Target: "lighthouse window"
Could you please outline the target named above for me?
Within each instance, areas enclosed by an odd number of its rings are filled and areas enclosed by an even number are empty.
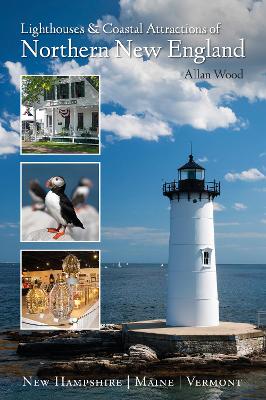
[[[208,251],[204,251],[203,256],[203,261],[204,265],[209,265],[210,257],[210,255]]]
[[[189,171],[188,172],[188,179],[196,179],[196,170],[191,170]]]
[[[189,180],[195,179],[200,180],[204,180],[204,170],[196,169],[182,169],[184,170],[180,170],[180,179],[182,180],[191,179]]]
[[[206,266],[211,267],[211,257],[212,249],[210,248],[204,248],[206,249],[201,249],[202,257],[202,262],[203,266],[208,267]]]

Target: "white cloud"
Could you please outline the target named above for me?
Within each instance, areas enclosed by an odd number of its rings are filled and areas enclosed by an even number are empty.
[[[230,232],[216,233],[216,236],[220,238],[229,239],[238,239],[245,238],[249,239],[256,238],[254,239],[266,238],[266,232],[254,232],[250,231],[252,232]]]
[[[20,145],[20,141],[19,134],[13,130],[8,130],[4,127],[2,122],[0,122],[0,155],[16,153]]]
[[[17,132],[20,132],[20,120],[21,119],[17,118],[15,119],[14,119],[10,121],[10,125],[13,130]]]
[[[266,152],[263,152],[259,154],[259,157],[263,157],[266,156]]]
[[[115,112],[110,115],[102,114],[101,119],[101,126],[103,130],[112,132],[117,135],[121,139],[129,139],[134,137],[141,138],[148,140],[158,140],[162,136],[169,136],[173,133],[167,124],[153,117],[149,116],[140,117],[132,115],[127,114],[123,115],[117,115]]]
[[[120,106],[125,110],[125,115],[137,116],[141,115],[144,120],[148,116],[158,121],[160,125],[190,125],[194,128],[208,131],[212,131],[218,128],[224,128],[233,127],[237,122],[237,117],[229,107],[221,105],[217,102],[212,100],[207,89],[198,87],[192,82],[181,79],[180,74],[177,70],[166,65],[160,65],[156,60],[130,59],[125,57],[118,59],[114,57],[114,49],[111,49],[109,59],[90,59],[87,65],[80,66],[76,61],[52,63],[52,72],[56,74],[101,74],[102,96],[102,102]],[[156,133],[155,138],[159,137]]]
[[[20,86],[20,76],[22,75],[26,75],[27,73],[26,69],[20,62],[16,62],[6,61],[4,64],[5,66],[8,70],[10,76],[10,80],[11,82],[16,88],[19,92]]]
[[[219,222],[214,224],[217,226],[238,226],[241,224],[238,222]]]
[[[244,71],[245,79],[226,79],[212,80],[212,88],[209,92],[213,100],[224,99],[228,101],[244,96],[253,101],[257,99],[266,99],[266,85],[265,76],[266,54],[261,51],[266,40],[265,21],[264,16],[266,12],[266,1],[240,0],[221,0],[217,2],[206,2],[206,0],[189,0],[177,6],[176,0],[157,0],[155,4],[146,0],[120,0],[120,14],[117,19],[110,15],[103,17],[101,21],[97,21],[98,25],[110,21],[117,25],[127,26],[131,25],[135,26],[141,21],[144,25],[144,31],[152,21],[153,25],[164,26],[182,26],[186,24],[196,27],[203,26],[210,27],[221,21],[222,27],[219,35],[195,35],[191,34],[185,35],[172,34],[170,39],[181,39],[184,45],[192,46],[203,45],[206,39],[210,37],[215,46],[222,46],[227,45],[236,46],[240,38],[246,38],[246,54],[245,63],[246,67]],[[140,35],[115,36],[121,40],[133,39],[135,45],[166,46],[167,36],[162,34],[148,35],[144,33]],[[156,60],[163,65],[172,66],[180,71],[185,71],[188,66],[192,68],[198,67],[189,59],[172,59],[167,57],[168,53],[165,49]],[[239,71],[242,66],[241,59],[232,59],[224,61],[224,67],[229,71]],[[220,63],[215,59],[209,59],[199,66],[201,71],[211,71],[215,68],[220,68]],[[94,39],[101,39],[114,41],[113,35],[97,35]]]
[[[264,224],[266,224],[266,218],[263,219],[262,218],[260,222]]]
[[[266,192],[266,187],[261,187],[263,188],[254,188],[253,190],[257,192]]]
[[[108,15],[97,21],[97,25],[101,26],[106,22],[111,22],[116,26],[135,26],[141,21],[144,25],[144,31],[151,22],[156,26],[181,26],[185,24],[192,26],[214,26],[218,21],[222,23],[221,33],[217,35],[212,35],[211,39],[214,45],[219,46],[229,45],[236,46],[241,38],[246,38],[245,79],[212,79],[210,89],[199,88],[196,81],[182,79],[188,68],[199,67],[190,59],[172,59],[168,57],[167,42],[168,37],[162,34],[120,35],[90,35],[91,40],[104,40],[112,46],[115,38],[124,41],[132,38],[134,45],[157,46],[164,46],[159,57],[146,60],[130,58],[115,59],[111,50],[111,59],[91,60],[87,66],[79,66],[75,61],[54,64],[54,71],[61,73],[101,73],[103,88],[103,101],[118,104],[124,108],[126,113],[133,116],[148,113],[155,118],[169,125],[190,125],[194,128],[208,131],[212,131],[218,128],[229,128],[233,130],[245,129],[249,121],[244,121],[242,116],[237,117],[233,109],[233,101],[241,97],[245,97],[252,101],[259,99],[266,99],[266,83],[265,79],[266,65],[265,53],[261,51],[266,40],[265,21],[263,17],[266,11],[266,0],[259,1],[245,0],[222,0],[218,2],[207,2],[203,0],[188,0],[177,7],[176,0],[157,0],[156,5],[146,0],[120,0],[120,15],[116,17]],[[193,46],[204,45],[205,41],[210,35],[178,35],[173,34],[170,39],[182,39],[183,45]],[[208,59],[205,63],[200,65],[200,70],[208,72],[220,67],[220,63],[215,59]],[[242,65],[239,59],[224,60],[224,66],[227,70],[239,71]]]
[[[20,226],[19,225],[18,223],[10,222],[4,222],[6,223],[1,223],[0,225],[0,229],[4,229],[9,228],[14,229],[12,228],[16,229]]]
[[[237,211],[243,211],[247,209],[247,206],[246,205],[242,203],[237,202],[231,207],[233,208]]]
[[[205,156],[201,158],[196,159],[198,160],[196,161],[199,162],[203,163],[208,162],[208,158]]]
[[[176,4],[176,0],[156,0],[156,5],[146,0],[120,0],[120,15],[116,18],[110,15],[97,21],[98,25],[112,21],[115,25],[136,26],[141,20],[146,28],[151,23],[161,26],[181,26],[185,24],[193,26],[212,26],[218,22],[222,22],[222,29],[220,35],[212,35],[213,45],[236,45],[241,37],[247,38],[247,56],[245,60],[245,79],[212,79],[210,89],[199,88],[196,81],[183,79],[184,72],[189,68],[198,67],[189,59],[172,59],[168,57],[168,51],[164,48],[159,57],[145,60],[141,58],[130,58],[123,55],[121,59],[115,58],[114,49],[110,49],[110,58],[91,58],[86,65],[79,65],[75,60],[64,62],[57,61],[51,64],[53,73],[66,74],[101,74],[103,103],[118,105],[124,109],[123,121],[127,121],[127,131],[121,133],[121,127],[112,125],[114,133],[120,138],[135,137],[131,130],[137,131],[137,136],[149,140],[157,140],[161,136],[169,136],[172,126],[189,125],[196,129],[212,131],[218,128],[243,129],[247,123],[233,111],[233,101],[240,97],[245,97],[252,101],[259,99],[266,99],[266,87],[265,74],[266,56],[262,49],[266,40],[265,21],[263,17],[266,11],[266,0],[259,1],[245,0],[222,0],[218,3],[201,0],[188,0],[181,6]],[[145,34],[139,35],[108,36],[94,35],[95,40],[107,40],[112,47],[114,38],[123,40],[133,39],[134,45],[157,46],[168,46],[168,36],[157,34],[149,35]],[[182,39],[184,45],[203,45],[208,35],[171,35],[171,39]],[[5,64],[9,71],[12,83],[18,88],[18,76],[26,71],[22,64],[8,61]],[[150,119],[157,121],[160,128],[154,135],[142,135],[136,126]],[[209,59],[199,67],[203,71],[211,71],[220,66],[216,59]],[[239,59],[224,60],[224,66],[229,70],[237,71],[242,65]],[[114,113],[110,122],[119,117]]]
[[[162,230],[161,229],[151,228],[140,226],[131,226],[127,227],[103,227],[103,235],[106,239],[113,240],[124,240],[133,241],[133,243],[143,243],[147,244],[162,245],[167,244],[169,239],[169,233]]]
[[[245,181],[256,181],[266,179],[266,176],[256,168],[250,168],[249,170],[243,171],[239,173],[227,173],[224,178],[228,181],[231,182],[238,180]]]
[[[8,123],[13,130],[19,133],[20,131],[20,118],[17,116],[13,114],[9,114],[10,113],[6,112],[7,111],[3,112],[3,119],[0,120],[5,124]]]
[[[225,210],[226,208],[225,206],[217,202],[213,202],[214,211],[216,211],[220,212]]]

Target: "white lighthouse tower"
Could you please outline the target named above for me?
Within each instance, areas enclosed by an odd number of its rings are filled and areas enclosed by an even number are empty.
[[[170,230],[168,274],[167,313],[167,326],[214,326],[219,325],[219,305],[217,289],[213,212],[213,199],[220,194],[220,182],[205,182],[205,169],[195,162],[191,153],[188,163],[178,169],[178,180],[163,185],[163,194],[169,198],[171,206],[170,215]]]

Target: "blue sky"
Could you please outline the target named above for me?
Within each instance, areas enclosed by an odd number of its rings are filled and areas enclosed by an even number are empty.
[[[241,6],[235,1],[231,1],[230,20],[233,39],[239,31],[249,39],[247,59],[238,64],[234,62],[225,65],[234,69],[245,68],[245,80],[241,82],[213,82],[205,91],[195,82],[184,82],[180,76],[181,71],[196,65],[184,64],[176,65],[163,58],[156,60],[105,60],[97,67],[96,62],[76,61],[70,65],[65,60],[55,63],[45,60],[20,59],[19,22],[65,25],[78,25],[105,19],[108,14],[121,24],[135,23],[141,19],[158,21],[160,10],[148,10],[145,1],[132,1],[132,6],[123,1],[120,7],[117,1],[79,1],[72,3],[46,1],[45,15],[42,6],[36,2],[27,7],[15,5],[7,10],[2,25],[2,36],[7,49],[1,53],[1,99],[0,110],[1,126],[0,139],[2,182],[0,218],[0,238],[2,245],[0,261],[18,261],[19,249],[29,247],[19,243],[19,161],[102,161],[102,183],[101,187],[102,257],[105,262],[166,262],[168,250],[169,214],[169,200],[162,196],[162,181],[176,178],[176,169],[186,161],[192,140],[195,159],[206,168],[207,179],[221,180],[221,196],[216,201],[215,222],[217,257],[217,263],[265,263],[266,247],[266,163],[265,114],[266,84],[262,57],[257,56],[245,18],[253,18],[249,23],[257,26],[258,42],[264,40],[255,11],[249,15],[243,8],[238,10],[239,19],[233,9]],[[19,93],[16,86],[16,71],[31,73],[102,73],[102,135],[103,147],[101,156],[19,156],[17,145],[17,118],[19,114]],[[179,10],[177,4],[172,2],[179,19],[188,20],[185,8]],[[76,40],[79,45],[92,45],[91,38],[83,36]],[[47,45],[55,44],[59,38],[46,36],[45,41]],[[217,20],[216,16],[207,15],[206,24]],[[37,243],[29,248],[48,248],[46,244]],[[154,39],[143,37],[139,41],[148,44]],[[206,69],[221,66],[211,63],[201,67]],[[168,16],[162,12],[161,17],[166,24]],[[83,244],[77,244],[76,248],[84,248]],[[199,25],[203,17],[199,14]],[[67,247],[63,243],[59,249]]]

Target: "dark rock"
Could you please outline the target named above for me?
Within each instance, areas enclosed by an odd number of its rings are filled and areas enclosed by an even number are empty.
[[[127,359],[108,358],[99,358],[86,357],[68,362],[57,362],[41,365],[38,371],[38,376],[52,379],[56,375],[61,376],[95,378],[122,378],[128,375],[137,373],[139,376],[150,375],[157,377],[176,377],[184,374],[188,375],[195,374],[221,376],[237,372],[241,370],[245,370],[266,368],[266,356],[262,356],[254,358],[219,355],[219,357],[214,356],[198,357],[172,357],[160,360],[153,358],[149,361],[131,356]],[[153,350],[149,348],[149,353],[154,355]],[[148,353],[148,349],[145,349],[144,354]]]
[[[255,358],[250,360],[252,366],[262,368],[266,368],[266,355],[263,357],[255,357]]]
[[[88,331],[82,334],[76,333],[73,335],[57,335],[53,337],[47,338],[41,341],[37,341],[26,343],[19,343],[17,350],[17,354],[32,356],[63,356],[64,358],[67,356],[73,356],[83,354],[101,354],[106,353],[110,354],[116,352],[122,353],[122,335],[121,331],[115,331]]]
[[[112,331],[122,330],[122,325],[116,324],[102,324],[101,326],[101,330],[109,331],[113,330]]]
[[[97,378],[99,377],[104,378],[112,376],[124,376],[127,374],[128,366],[121,363],[114,363],[110,360],[106,359],[99,359],[101,360],[83,361],[85,360],[72,361],[67,363],[65,362],[57,363],[45,364],[39,367],[37,374],[40,377],[47,377],[52,378],[57,375],[60,376],[77,377],[75,376],[84,377]]]

